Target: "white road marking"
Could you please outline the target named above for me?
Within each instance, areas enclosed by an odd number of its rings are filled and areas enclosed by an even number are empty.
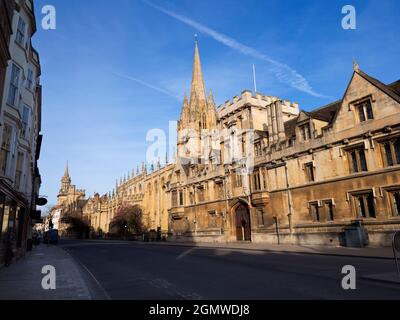
[[[179,260],[190,254],[190,253],[196,249],[197,248],[193,248],[189,249],[184,252],[177,257],[176,260]]]

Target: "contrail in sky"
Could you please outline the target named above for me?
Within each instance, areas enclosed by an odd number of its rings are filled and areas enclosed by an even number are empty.
[[[243,44],[232,38],[216,31],[206,26],[187,17],[166,9],[144,0],[141,0],[148,5],[179,21],[184,23],[203,33],[208,35],[217,41],[243,54],[266,62],[272,65],[274,74],[280,82],[285,83],[298,90],[309,94],[315,97],[327,98],[327,97],[319,93],[315,92],[309,83],[303,76],[286,64],[280,62],[273,59],[253,48]]]
[[[138,83],[143,86],[147,87],[154,90],[166,95],[167,95],[179,101],[181,100],[180,97],[177,96],[170,92],[166,90],[155,86],[140,79],[136,78],[126,75],[115,72],[111,72],[115,75],[119,77],[127,79]]]

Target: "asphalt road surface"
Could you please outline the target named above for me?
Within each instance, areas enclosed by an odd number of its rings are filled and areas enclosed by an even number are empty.
[[[223,299],[228,300],[291,299],[400,299],[400,285],[364,279],[368,275],[395,271],[394,263],[390,260],[299,254],[275,253],[230,249],[215,249],[177,246],[157,245],[127,242],[83,241],[62,241],[61,246],[70,253],[81,266],[82,271],[90,281],[98,299],[171,300]],[[353,265],[356,269],[357,275],[356,290],[344,290],[341,285],[343,276],[341,272],[344,265]]]

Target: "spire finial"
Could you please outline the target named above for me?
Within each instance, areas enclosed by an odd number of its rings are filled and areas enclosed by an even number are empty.
[[[359,71],[359,66],[355,58],[353,58],[353,70],[357,72]]]

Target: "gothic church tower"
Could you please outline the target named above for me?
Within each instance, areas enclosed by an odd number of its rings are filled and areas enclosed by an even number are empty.
[[[180,120],[178,123],[178,158],[187,158],[190,152],[192,157],[195,153],[200,156],[201,146],[201,138],[212,130],[216,128],[217,116],[216,109],[213,96],[211,91],[208,98],[207,98],[203,75],[200,58],[197,38],[196,37],[195,45],[194,62],[192,80],[189,100],[186,94],[185,95]]]

